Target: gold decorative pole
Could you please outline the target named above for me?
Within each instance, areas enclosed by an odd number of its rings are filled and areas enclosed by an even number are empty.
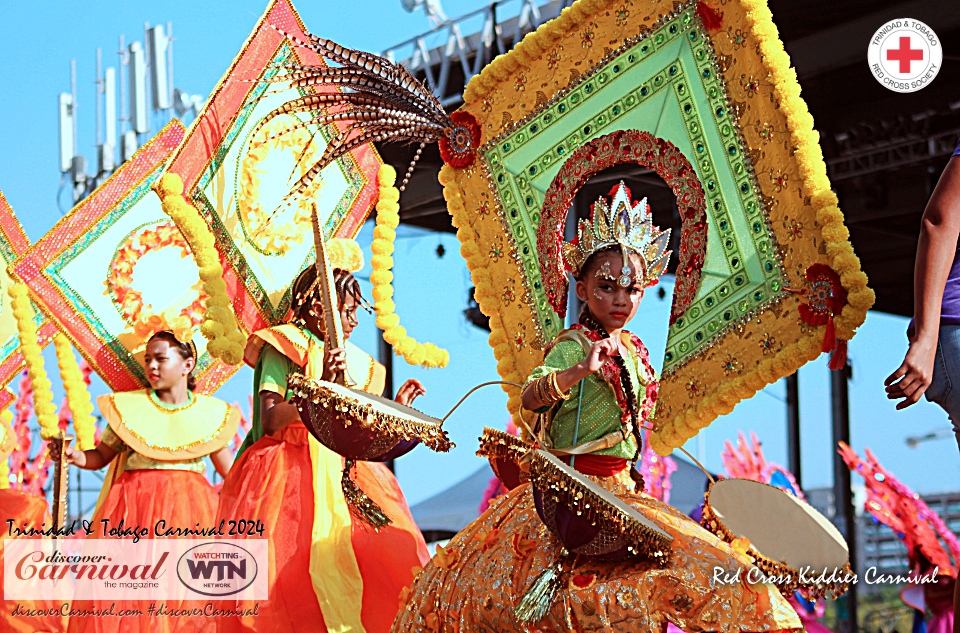
[[[314,203],[312,214],[318,283],[323,309],[324,333],[324,345],[344,349],[344,338],[339,313],[333,269],[329,264],[324,241],[318,218],[316,205]],[[378,530],[392,522],[384,513],[382,509],[360,489],[352,479],[350,474],[355,462],[347,458],[342,472],[341,487],[352,514]],[[348,372],[344,371],[335,376],[333,381],[347,387],[353,387],[357,384],[349,378]]]
[[[65,528],[67,513],[67,501],[69,473],[69,463],[66,458],[66,452],[74,437],[66,434],[61,429],[59,434],[60,452],[60,459],[54,463],[53,505],[52,512],[54,523],[54,532],[53,539],[57,538],[56,531]]]
[[[344,349],[344,339],[336,292],[333,268],[330,266],[325,248],[325,243],[319,223],[316,204],[313,204],[312,219],[316,257],[316,265],[318,282],[323,310],[324,333],[325,345],[335,348]],[[350,387],[357,385],[344,371],[333,378],[333,382]]]

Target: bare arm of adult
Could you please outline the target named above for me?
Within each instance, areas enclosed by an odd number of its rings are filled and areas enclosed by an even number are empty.
[[[615,340],[609,338],[605,338],[592,345],[589,353],[584,360],[569,368],[556,373],[557,384],[562,392],[567,393],[573,386],[592,373],[598,370],[614,356],[619,354],[618,346]],[[522,393],[522,405],[524,409],[532,411],[554,404],[553,402],[541,402],[535,394],[534,383],[530,382]]]
[[[225,479],[234,461],[234,455],[228,447],[224,447],[214,453],[210,454],[210,458],[216,471],[221,477]]]
[[[260,404],[260,419],[264,433],[269,435],[300,419],[297,407],[291,403],[285,401],[282,395],[269,391],[262,391],[259,396]]]
[[[941,304],[948,274],[955,256],[960,230],[960,158],[954,157],[949,161],[923,213],[914,273],[914,334],[903,362],[885,381],[888,399],[904,399],[896,405],[899,410],[918,402],[932,381],[933,369],[938,339]]]
[[[66,450],[65,456],[68,463],[84,469],[93,470],[99,470],[111,462],[116,457],[117,452],[105,444],[101,442],[93,449],[82,451],[69,447]],[[58,461],[61,455],[61,448],[59,440],[52,439],[48,441],[48,449],[51,459]]]

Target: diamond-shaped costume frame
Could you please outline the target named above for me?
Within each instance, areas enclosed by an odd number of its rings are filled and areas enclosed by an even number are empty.
[[[331,134],[326,130],[302,125],[308,115],[282,115],[262,129],[257,126],[269,112],[285,102],[308,93],[283,81],[284,63],[323,64],[312,51],[294,45],[283,33],[305,41],[305,28],[292,5],[286,0],[273,0],[231,66],[219,82],[168,168],[184,181],[184,196],[199,210],[212,229],[224,263],[225,279],[237,315],[247,333],[281,321],[290,307],[289,288],[297,274],[315,259],[307,206],[301,209],[298,223],[294,209],[275,214],[279,201],[305,169],[322,153]],[[378,197],[376,175],[382,162],[372,145],[363,145],[322,171],[319,193],[305,196],[297,205],[315,204],[326,237],[355,237]]]
[[[106,181],[63,218],[10,268],[12,275],[26,282],[38,307],[58,325],[110,388],[118,392],[142,388],[146,382],[139,354],[159,315],[169,310],[191,316],[195,326],[200,322],[199,272],[176,227],[162,210],[160,200],[151,189],[184,136],[184,127],[175,119],[139,150]],[[211,357],[205,350],[206,340],[194,326],[193,339],[199,354],[195,374],[198,392],[213,392],[237,370]],[[140,322],[143,329],[134,328]]]
[[[25,366],[20,347],[17,325],[11,309],[8,288],[12,281],[6,268],[30,249],[30,243],[13,210],[0,191],[0,257],[4,261],[3,271],[0,271],[0,386],[7,386]],[[38,342],[42,348],[51,342],[57,331],[56,326],[37,311],[35,319],[38,333]],[[4,409],[16,398],[8,388],[0,388],[0,410]]]
[[[816,133],[765,0],[722,0],[715,9],[694,1],[580,0],[489,65],[466,88],[463,108],[479,121],[482,137],[477,161],[467,168],[444,167],[440,177],[484,314],[490,316],[499,373],[506,380],[520,383],[543,358],[542,347],[563,328],[563,318],[554,311],[566,289],[566,274],[558,268],[559,244],[548,245],[550,235],[559,237],[570,200],[591,175],[617,163],[635,163],[656,171],[676,193],[682,218],[678,275],[652,444],[658,452],[668,453],[736,404],[820,354],[825,329],[803,323],[797,308],[806,301],[805,273],[812,264],[826,264],[838,273],[848,300],[834,321],[839,339],[850,340],[873,301],[828,180]],[[510,387],[509,409],[516,415],[520,391]]]

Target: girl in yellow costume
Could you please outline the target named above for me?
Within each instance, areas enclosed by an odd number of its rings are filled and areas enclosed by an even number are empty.
[[[8,521],[12,521],[14,528],[25,530],[33,529],[38,530],[48,529],[52,524],[46,499],[16,489],[2,488],[0,492],[0,591],[3,587],[4,570],[3,541],[9,537]],[[59,611],[47,614],[52,609],[60,609],[62,603],[52,601],[36,600],[31,601],[3,600],[3,608],[0,614],[0,631],[16,633],[60,633],[66,629],[67,618],[60,615]],[[17,446],[17,435],[6,418],[0,414],[0,461],[5,462]],[[46,615],[39,615],[35,617],[13,616],[13,612],[18,606],[21,613],[25,610],[35,612],[43,611]],[[3,476],[7,477],[7,469],[3,468]]]
[[[213,528],[218,500],[216,492],[204,476],[205,466],[202,458],[209,455],[218,473],[225,477],[233,458],[227,445],[238,429],[239,411],[219,399],[194,393],[192,373],[196,355],[192,343],[181,343],[171,331],[155,333],[147,342],[144,364],[151,389],[107,394],[98,398],[98,405],[108,425],[95,449],[83,451],[68,448],[65,455],[70,464],[93,471],[110,464],[92,521],[95,530],[90,537],[102,538],[104,520],[108,521],[106,528],[147,528],[152,539],[155,526],[162,520],[165,528]],[[213,621],[205,618],[173,618],[153,617],[145,613],[138,617],[78,617],[70,620],[69,632],[124,633],[213,631]],[[167,603],[170,609],[185,609],[206,603]],[[51,440],[49,445],[52,459],[59,459],[59,445]],[[74,610],[85,610],[97,605],[87,602],[77,602]],[[117,608],[144,608],[143,603],[135,602]]]
[[[562,547],[539,519],[530,484],[523,484],[496,500],[485,514],[458,534],[418,577],[393,628],[396,633],[578,631],[658,632],[670,621],[685,631],[764,631],[801,629],[796,613],[773,586],[715,582],[715,568],[746,574],[752,562],[673,508],[643,493],[633,464],[639,455],[639,429],[647,420],[656,402],[658,383],[642,341],[622,328],[636,313],[645,288],[655,283],[666,266],[668,234],[653,227],[645,201],[634,206],[621,182],[609,207],[603,199],[593,206],[594,222],[581,221],[577,244],[564,244],[564,260],[576,280],[577,296],[586,304],[578,325],[560,334],[551,346],[541,367],[534,369],[522,394],[523,409],[547,414],[547,427],[538,440],[544,446],[673,536],[671,558],[663,568],[642,558],[615,562],[580,556],[566,571],[552,600],[540,600],[546,614],[521,622],[516,608],[540,577],[564,557]]]
[[[260,401],[253,411],[253,426],[223,487],[218,519],[259,520],[264,524],[270,552],[269,599],[258,603],[258,616],[222,618],[219,632],[319,632],[386,633],[399,608],[401,591],[411,583],[416,572],[429,558],[424,540],[414,522],[395,477],[382,463],[357,462],[352,474],[357,483],[393,522],[379,531],[351,517],[340,483],[345,460],[325,447],[308,433],[295,406],[287,401],[287,375],[302,370],[307,377],[327,380],[344,369],[361,390],[380,396],[384,388],[385,368],[350,342],[342,349],[324,350],[322,320],[315,268],[311,266],[298,277],[293,286],[294,322],[255,332],[248,341],[244,360],[255,368],[254,385]],[[362,300],[357,282],[349,270],[362,268],[362,254],[353,240],[330,240],[327,248],[335,282],[345,339],[357,324],[356,311]],[[425,391],[418,381],[409,380],[400,389],[395,400],[406,405]],[[253,603],[243,604],[239,608],[253,608]]]

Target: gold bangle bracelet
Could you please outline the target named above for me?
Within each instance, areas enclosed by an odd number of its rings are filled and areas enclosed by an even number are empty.
[[[557,401],[553,398],[552,399],[546,375],[537,380],[537,386],[539,390],[539,394],[538,398],[542,404],[550,406]]]
[[[531,381],[529,387],[533,390],[533,394],[535,399],[538,403],[543,404],[541,400],[541,396],[539,386],[539,379],[534,379],[536,380]]]
[[[552,406],[558,399],[552,397],[548,376],[545,376],[538,379],[534,382],[534,393],[538,401],[545,406]]]
[[[557,378],[557,372],[550,372],[549,376],[551,380],[550,384],[553,391],[553,394],[556,398],[556,400],[567,400],[571,397],[571,392],[569,391],[565,393],[560,389]]]

